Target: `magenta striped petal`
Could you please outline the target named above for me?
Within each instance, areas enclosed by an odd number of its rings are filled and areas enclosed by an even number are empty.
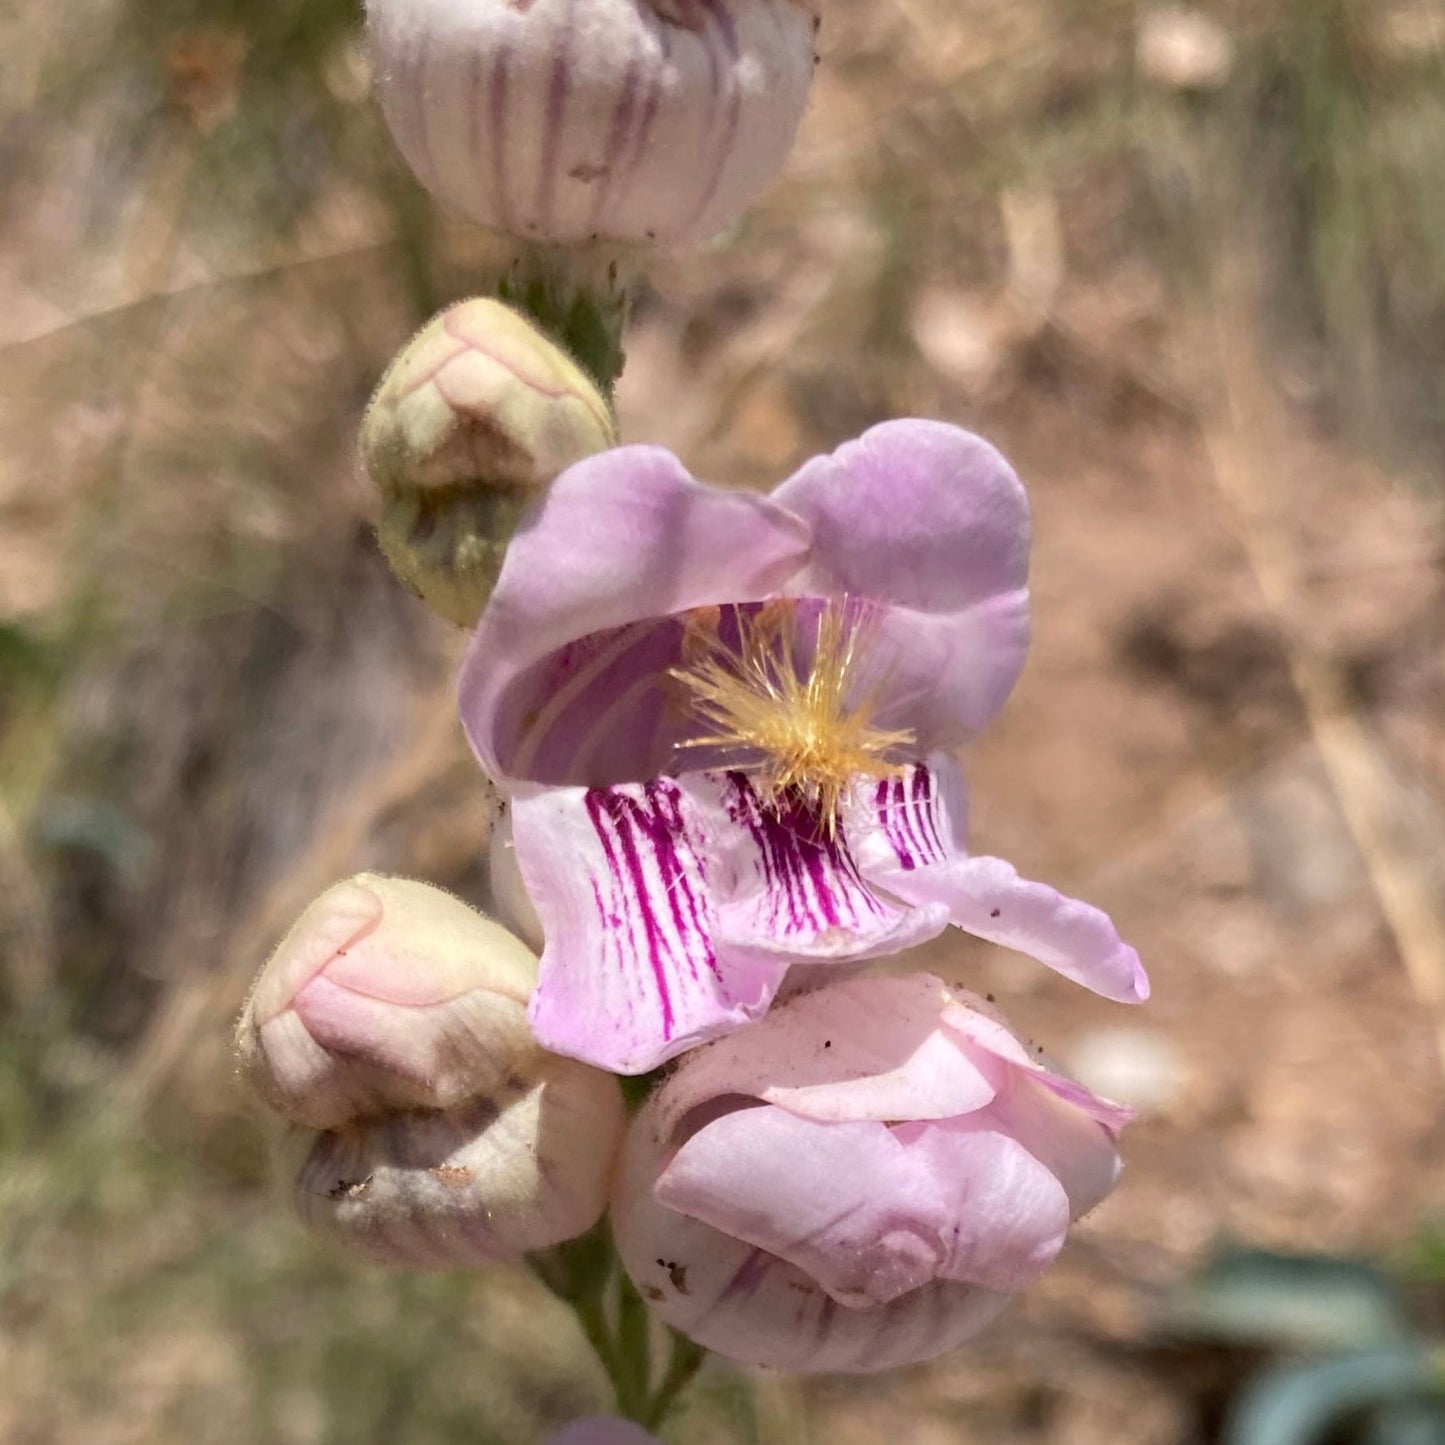
[[[685,775],[684,781],[701,793],[700,783],[719,789],[712,817],[714,842],[729,869],[728,887],[719,909],[720,946],[733,956],[785,957],[800,962],[824,962],[866,958],[899,952],[939,934],[949,922],[943,908],[900,906],[874,892],[860,876],[842,833],[830,837],[815,818],[795,805],[764,806],[744,774]]]
[[[1072,980],[1116,1002],[1141,1002],[1149,996],[1149,983],[1136,952],[1122,941],[1106,913],[1022,877],[1004,859],[968,856],[965,837],[965,794],[960,771],[953,759],[937,756],[896,778],[879,781],[872,789],[857,788],[844,813],[844,828],[861,875],[873,886],[913,905],[944,907],[953,923],[975,936],[1027,953]]]
[[[717,906],[713,891],[713,849],[705,815],[691,795],[671,779],[598,790],[558,789],[521,793],[514,801],[513,824],[518,863],[543,925],[545,946],[529,1014],[537,1038],[548,1048],[624,1074],[642,1073],[697,1043],[745,1023],[766,1009],[786,969],[786,962],[729,964],[716,950]]]
[[[853,960],[898,952],[940,932],[948,920],[941,907],[901,907],[877,897],[861,880],[842,839],[828,840],[813,821],[763,810],[749,783],[739,774],[698,773],[602,789],[522,789],[514,799],[512,825],[516,860],[542,925],[545,944],[530,1018],[545,1046],[622,1073],[644,1072],[689,1047],[739,1027],[767,1009],[791,962]]]

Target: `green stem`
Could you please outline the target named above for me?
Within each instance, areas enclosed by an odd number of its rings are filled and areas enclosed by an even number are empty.
[[[642,1422],[647,1414],[651,1389],[650,1322],[645,1304],[625,1273],[619,1270],[617,1282],[617,1324],[616,1351],[619,1367],[617,1383],[619,1405],[629,1418]]]
[[[640,1423],[649,1429],[655,1429],[663,1423],[679,1396],[695,1377],[707,1357],[703,1347],[672,1330],[672,1353],[667,1372],[649,1404],[647,1415]]]
[[[668,1331],[671,1347],[665,1372],[654,1390],[650,1317],[645,1302],[618,1263],[605,1222],[585,1236],[529,1258],[533,1272],[550,1291],[572,1308],[583,1332],[610,1380],[618,1413],[652,1431],[662,1423],[705,1359],[705,1350],[674,1331]]]
[[[599,248],[567,249],[517,242],[510,264],[500,276],[496,287],[498,298],[531,318],[585,370],[610,402],[625,361],[622,338],[631,303],[629,259]]]
[[[618,1381],[622,1369],[616,1345],[608,1328],[607,1321],[600,1301],[574,1303],[573,1307],[583,1331],[607,1374],[620,1404],[622,1391]]]

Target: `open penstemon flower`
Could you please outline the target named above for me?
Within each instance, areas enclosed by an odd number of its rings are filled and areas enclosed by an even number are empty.
[[[1012,689],[1027,649],[1027,509],[1021,486],[1002,456],[975,436],[939,422],[895,421],[809,463],[768,498],[704,486],[659,448],[619,447],[564,471],[514,541],[462,672],[462,719],[483,765],[510,792],[514,856],[546,940],[530,1019],[545,1045],[622,1073],[637,1073],[764,1014],[792,968],[897,954],[952,925],[1033,956],[1109,998],[1136,1002],[1148,994],[1139,960],[1100,911],[1021,878],[1006,861],[967,853],[965,790],[955,751],[989,721]]]

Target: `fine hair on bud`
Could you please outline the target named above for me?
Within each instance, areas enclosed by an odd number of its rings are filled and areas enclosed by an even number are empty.
[[[332,886],[308,907],[261,971],[237,1026],[237,1051],[244,1075],[261,1099],[293,1126],[287,1152],[299,1163],[293,1194],[303,1220],[370,1260],[416,1268],[450,1268],[517,1256],[585,1233],[601,1214],[623,1128],[623,1105],[616,1079],[591,1067],[549,1054],[537,1044],[526,1021],[526,1004],[536,979],[536,958],[518,938],[443,891],[411,880],[363,874]]]
[[[557,475],[578,460],[616,444],[615,423],[607,401],[572,358],[519,313],[495,299],[477,298],[457,303],[430,321],[393,361],[379,384],[362,425],[360,461],[379,494],[378,539],[397,577],[441,616],[463,627],[476,622],[496,581],[508,543],[524,514]]]

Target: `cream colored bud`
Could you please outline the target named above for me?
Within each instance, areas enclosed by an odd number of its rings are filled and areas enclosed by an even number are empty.
[[[521,315],[496,300],[478,298],[458,303],[436,317],[404,348],[386,372],[368,410],[361,432],[362,463],[382,496],[377,537],[399,578],[444,617],[466,627],[475,622],[489,596],[509,541],[524,511],[559,473],[579,459],[617,444],[616,428],[608,404],[576,363]]]
[[[241,1062],[261,1096],[289,1121],[321,1130],[394,1109],[450,1107],[494,1086],[539,1051],[525,1023],[525,1006],[535,979],[535,958],[506,930],[442,891],[410,880],[364,874],[331,887],[311,904],[283,940],[259,976],[237,1028]]]
[[[536,978],[536,957],[510,933],[440,890],[413,881],[364,874],[330,888],[306,910],[263,969],[237,1027],[242,1068],[263,1098],[288,1120],[311,1132],[298,1142],[308,1151],[295,1183],[296,1203],[307,1222],[375,1260],[419,1267],[458,1267],[554,1245],[587,1230],[601,1214],[625,1115],[615,1078],[540,1049],[526,1021],[526,1004]]]
[[[489,1092],[451,1110],[402,1113],[327,1132],[316,1138],[295,1179],[294,1200],[305,1223],[374,1262],[419,1269],[465,1268],[491,1261],[504,1261],[572,1239],[588,1230],[601,1215],[623,1127],[624,1110],[615,1078],[569,1059],[538,1053],[525,1072],[507,1078]]]

